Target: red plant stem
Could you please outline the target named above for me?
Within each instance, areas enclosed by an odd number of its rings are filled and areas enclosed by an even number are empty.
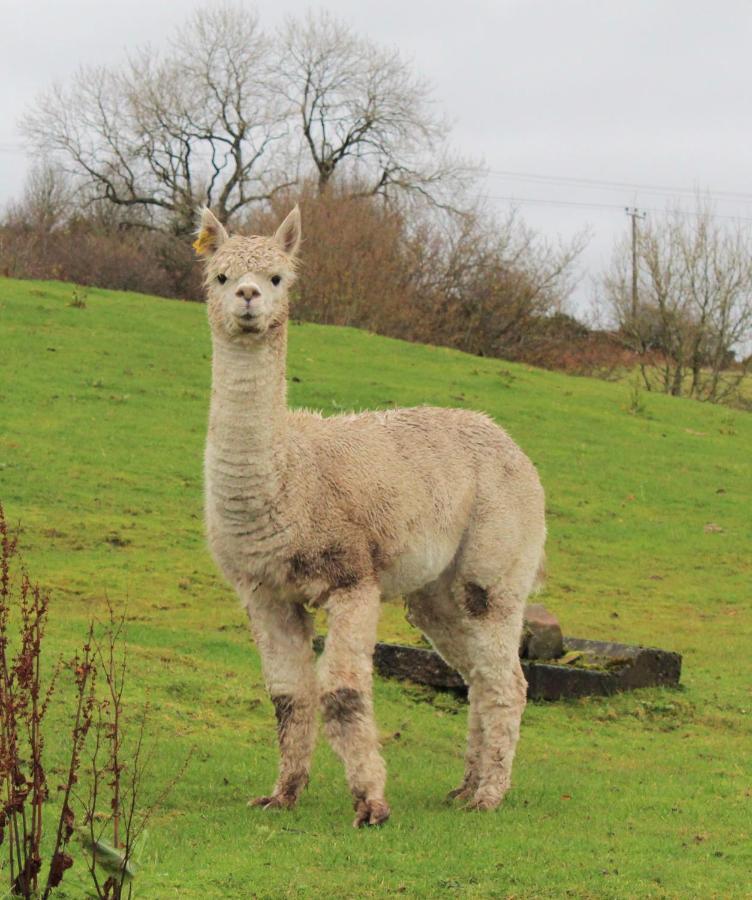
[[[51,882],[52,868],[55,858],[67,841],[63,836],[66,813],[68,809],[71,792],[79,764],[81,747],[91,722],[91,708],[89,704],[91,693],[87,696],[86,688],[93,678],[90,660],[90,650],[92,634],[92,626],[90,626],[89,639],[84,646],[83,673],[78,683],[78,698],[74,728],[72,734],[73,739],[68,774],[65,785],[65,789],[48,876],[43,896],[43,900],[47,898],[52,889]]]
[[[127,666],[125,648],[120,666],[115,657],[115,649],[122,633],[125,621],[125,614],[116,619],[111,600],[107,596],[108,620],[105,633],[107,642],[105,650],[98,641],[97,650],[106,680],[111,702],[112,720],[106,732],[110,748],[109,770],[111,779],[108,783],[112,790],[111,806],[113,814],[113,844],[118,850],[121,846],[121,834],[122,802],[120,752],[122,740],[121,732],[122,698]]]
[[[14,693],[5,652],[5,645],[3,644],[2,664],[3,670],[4,698],[5,708],[4,712],[5,742],[7,757],[7,770],[5,775],[7,787],[9,818],[9,849],[11,884],[15,879],[14,858],[13,854],[15,849],[19,874],[23,871],[22,848],[18,828],[16,805],[16,797],[15,778],[18,768],[18,759],[16,725],[14,702]]]
[[[114,846],[117,850],[120,846],[119,828],[120,822],[120,781],[119,758],[120,722],[120,697],[117,693],[115,684],[116,676],[114,656],[114,644],[115,636],[110,629],[109,637],[109,659],[108,680],[113,701],[113,727],[111,741],[113,784],[113,797],[112,801],[113,817],[113,836]]]
[[[41,756],[42,748],[42,739],[40,725],[39,698],[41,641],[43,632],[42,617],[44,613],[44,601],[40,599],[38,589],[34,589],[35,617],[32,628],[34,662],[31,689],[32,708],[31,717],[32,783],[33,787],[31,813],[32,817],[31,828],[30,853],[32,860],[38,859],[40,854],[42,831],[42,810],[44,782]],[[32,886],[35,893],[38,886],[36,864],[33,869]]]
[[[98,898],[104,898],[96,872],[96,841],[94,827],[94,813],[96,808],[98,793],[100,772],[97,761],[99,753],[102,725],[101,704],[98,710],[98,718],[95,733],[95,744],[92,759],[92,783],[90,791],[90,805],[87,811],[89,823],[89,831],[91,851],[91,859],[89,868]]]
[[[10,870],[11,883],[15,881],[14,862],[14,847],[18,856],[18,862],[19,872],[22,864],[19,850],[18,849],[18,833],[15,815],[12,811],[9,814],[9,848]],[[12,800],[11,782],[9,777],[7,784],[8,802],[9,809],[12,808],[13,798]]]

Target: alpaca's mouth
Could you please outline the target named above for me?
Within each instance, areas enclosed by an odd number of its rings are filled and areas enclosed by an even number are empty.
[[[247,312],[243,314],[235,316],[236,324],[241,331],[245,333],[259,334],[262,330],[258,323],[258,317]]]

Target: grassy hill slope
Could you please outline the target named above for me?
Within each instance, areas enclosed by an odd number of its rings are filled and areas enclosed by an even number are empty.
[[[237,604],[208,557],[202,533],[202,450],[208,402],[210,345],[203,307],[138,295],[89,290],[84,309],[71,305],[72,285],[0,280],[0,499],[10,520],[24,522],[23,547],[32,572],[54,593],[50,643],[67,651],[77,643],[104,593],[129,608],[133,702],[150,699],[158,759],[153,786],[191,752],[188,772],[153,825],[141,855],[137,897],[423,896],[506,897],[747,896],[752,814],[752,661],[752,513],[752,417],[741,412],[645,394],[640,412],[632,412],[629,388],[377,337],[364,332],[307,325],[292,327],[289,368],[291,403],[331,412],[426,403],[484,409],[509,431],[537,464],[548,496],[549,582],[541,599],[559,615],[568,634],[659,645],[684,653],[683,690],[647,690],[608,700],[529,705],[524,721],[513,790],[497,815],[472,816],[444,807],[441,797],[461,779],[466,709],[453,700],[378,681],[375,701],[385,747],[394,820],[378,832],[353,832],[343,775],[328,747],[319,747],[311,785],[297,811],[283,816],[247,809],[244,801],[272,785],[276,761],[273,711],[263,692],[258,659]],[[381,625],[383,636],[414,639],[397,606],[388,606]]]

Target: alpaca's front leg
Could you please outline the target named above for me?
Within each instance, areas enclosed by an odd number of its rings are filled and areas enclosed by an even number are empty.
[[[319,665],[320,698],[326,734],[334,750],[344,762],[348,783],[353,796],[357,815],[353,824],[357,827],[381,824],[389,817],[389,808],[384,798],[386,771],[379,749],[378,734],[374,720],[372,694],[372,658],[375,643],[380,601],[379,591],[375,585],[362,583],[354,587],[335,591],[325,605],[330,621],[324,652]]]
[[[261,656],[265,682],[275,709],[280,752],[279,775],[272,794],[250,801],[251,806],[293,808],[308,782],[311,758],[316,738],[317,690],[312,642],[313,632],[312,617],[302,606],[274,599],[257,589],[246,598],[246,604],[254,637]]]

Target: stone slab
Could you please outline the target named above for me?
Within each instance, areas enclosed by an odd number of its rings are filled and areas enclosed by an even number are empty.
[[[625,690],[658,685],[679,685],[682,659],[680,654],[655,648],[567,637],[563,640],[565,655],[574,652],[582,653],[584,658],[594,660],[593,667],[582,667],[530,660],[521,660],[528,686],[528,695],[531,699],[554,700],[587,696],[608,696]],[[439,655],[430,649],[382,643],[375,647],[374,666],[381,676],[409,680],[436,688],[466,692],[466,687],[460,675],[443,661]]]
[[[564,655],[578,653],[594,661],[593,666],[586,668],[547,661],[521,660],[523,670],[528,683],[528,697],[532,699],[555,700],[588,696],[606,696],[632,689],[659,685],[676,686],[680,681],[682,658],[680,654],[656,648],[570,637],[564,637]],[[381,676],[411,681],[435,688],[466,693],[466,686],[461,676],[434,651],[427,648],[378,642],[374,652],[374,667]],[[320,635],[313,641],[316,652],[323,650],[324,639]]]

